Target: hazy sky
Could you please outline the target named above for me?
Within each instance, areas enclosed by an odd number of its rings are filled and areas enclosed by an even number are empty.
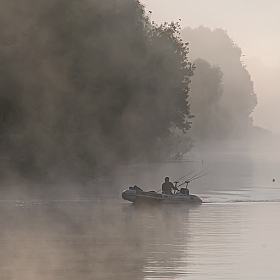
[[[258,105],[253,113],[254,123],[262,127],[272,130],[273,132],[280,133],[280,122],[274,120],[280,120],[280,81],[280,57],[279,53],[280,39],[280,0],[171,0],[142,0],[141,2],[146,5],[146,11],[152,11],[151,19],[158,23],[166,21],[177,21],[181,19],[181,26],[194,28],[202,25],[211,29],[220,28],[227,30],[228,35],[233,39],[242,50],[244,55],[243,59],[251,75],[255,85],[255,91],[258,96]]]

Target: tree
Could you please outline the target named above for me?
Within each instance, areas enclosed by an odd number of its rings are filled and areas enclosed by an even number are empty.
[[[192,117],[187,99],[189,90],[190,77],[193,73],[193,68],[192,64],[188,62],[187,56],[188,52],[187,44],[184,44],[178,37],[180,27],[177,22],[170,24],[165,23],[159,26],[155,24],[148,26],[147,31],[147,50],[145,59],[143,62],[141,70],[142,81],[140,86],[141,92],[134,95],[131,105],[127,107],[129,116],[133,116],[133,122],[129,124],[129,131],[135,131],[134,136],[130,139],[130,143],[137,143],[138,148],[133,147],[140,156],[146,150],[151,158],[157,159],[162,155],[166,155],[166,150],[169,150],[171,131],[175,126],[185,132],[190,128],[190,118]]]
[[[19,4],[14,0],[1,9],[0,33],[8,45],[0,46],[0,55],[3,75],[8,75],[16,87],[5,86],[0,82],[0,91],[3,96],[9,96],[10,106],[6,106],[5,116],[17,116],[1,131],[2,147],[0,153],[10,155],[10,167],[23,176],[37,179],[63,177],[93,176],[120,163],[143,160],[159,160],[168,148],[172,128],[177,127],[185,132],[189,127],[190,108],[187,100],[189,88],[189,79],[194,69],[187,59],[188,49],[178,38],[179,26],[174,23],[157,26],[151,23],[145,14],[144,7],[136,0],[78,0],[56,0],[46,1],[24,0]],[[23,24],[9,24],[9,19],[16,19]]]
[[[191,132],[194,134],[195,138],[201,139],[210,138],[220,138],[224,136],[222,132],[226,131],[223,125],[224,119],[222,115],[222,110],[220,102],[222,95],[223,91],[222,86],[222,72],[218,66],[211,66],[207,61],[200,59],[196,59],[194,63],[196,67],[195,74],[192,78],[191,84],[191,88],[190,92],[189,101],[191,105],[192,112],[195,116],[192,127]]]
[[[219,135],[225,135],[222,137],[236,137],[244,135],[249,130],[252,128],[252,119],[250,115],[257,104],[257,97],[254,91],[253,83],[249,73],[242,61],[242,51],[233,41],[228,35],[225,30],[219,29],[212,30],[204,27],[200,27],[195,29],[187,28],[183,29],[181,33],[183,39],[190,43],[190,60],[192,61],[198,58],[208,61],[210,64],[219,66],[223,74],[223,79],[222,83],[223,87],[223,93],[220,99],[220,108],[222,111],[220,117],[224,124],[221,128]]]

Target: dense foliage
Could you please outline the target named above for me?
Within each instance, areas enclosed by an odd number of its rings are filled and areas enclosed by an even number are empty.
[[[224,113],[220,104],[220,101],[223,93],[222,84],[222,73],[219,67],[210,65],[207,61],[200,59],[196,59],[194,62],[196,67],[195,74],[192,80],[191,85],[191,89],[189,101],[191,105],[192,112],[195,116],[192,127],[192,131],[195,137],[199,139],[214,139],[226,131],[223,127],[223,123],[224,119],[220,117]]]
[[[204,27],[200,27],[195,29],[187,28],[183,29],[181,33],[182,38],[190,43],[190,60],[193,61],[199,58],[207,61],[209,64],[200,60],[196,62],[197,65],[196,74],[192,80],[190,96],[190,105],[197,119],[194,121],[193,130],[200,139],[211,138],[222,139],[242,137],[251,130],[253,125],[251,115],[257,103],[257,99],[251,78],[249,73],[242,61],[242,54],[241,50],[232,40],[227,34],[225,30],[219,29],[212,30]]]
[[[145,160],[158,160],[164,155],[170,145],[170,131],[176,127],[184,131],[189,129],[190,108],[187,100],[190,78],[194,69],[187,59],[188,47],[178,37],[179,26],[174,23],[157,26],[151,23],[145,13],[143,6],[136,0],[51,0],[45,1],[25,0],[19,1],[11,0],[5,4],[1,3],[0,30],[1,41],[0,46],[0,152],[2,159],[1,176],[6,177],[12,169],[22,176],[34,179],[79,176],[93,176],[118,163]]]

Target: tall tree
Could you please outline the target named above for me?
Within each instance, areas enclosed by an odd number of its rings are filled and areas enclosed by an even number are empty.
[[[204,27],[194,28],[196,29],[187,28],[183,29],[181,33],[182,38],[190,43],[190,60],[192,61],[198,58],[204,59],[213,65],[218,65],[223,74],[223,78],[222,82],[223,88],[223,93],[220,99],[220,107],[223,112],[219,118],[223,119],[224,124],[223,128],[221,127],[220,135],[235,137],[243,135],[252,127],[252,121],[251,114],[257,103],[257,97],[254,91],[253,83],[249,73],[242,61],[242,51],[232,39],[230,38],[225,30],[219,29],[212,30]]]
[[[223,126],[224,119],[222,115],[222,110],[220,102],[222,95],[223,91],[222,86],[222,73],[219,67],[215,66],[211,66],[207,61],[200,59],[196,59],[194,62],[196,67],[195,74],[192,78],[191,85],[189,100],[191,107],[192,112],[195,116],[194,120],[193,118],[192,130],[191,130],[195,137],[200,139],[219,138],[223,136],[222,132],[228,132]]]
[[[8,5],[2,4],[0,26],[1,43],[0,52],[2,77],[10,77],[0,80],[0,101],[7,110],[2,113],[1,134],[1,155],[9,154],[10,164],[18,173],[31,178],[53,177],[58,174],[63,177],[79,175],[92,176],[105,167],[110,167],[120,162],[159,159],[169,144],[170,128],[177,127],[185,132],[189,127],[190,111],[188,101],[189,80],[193,70],[187,58],[188,50],[178,37],[178,24],[153,25],[145,14],[143,5],[137,0],[54,0],[37,2],[33,0],[24,0],[19,4],[16,0],[11,0]],[[4,128],[3,120],[11,119]]]

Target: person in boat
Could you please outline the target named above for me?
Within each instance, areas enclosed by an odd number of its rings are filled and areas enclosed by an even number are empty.
[[[172,189],[174,190],[178,190],[178,188],[174,186],[172,182],[169,181],[169,177],[167,177],[166,176],[165,181],[162,185],[162,193],[165,194],[172,194]]]

